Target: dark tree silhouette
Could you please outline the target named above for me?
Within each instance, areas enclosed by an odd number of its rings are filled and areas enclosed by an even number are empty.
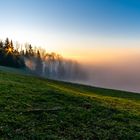
[[[14,51],[14,46],[12,40],[10,42],[8,38],[7,37],[4,43],[1,41],[0,44],[0,65],[13,67],[17,67],[17,68],[21,67],[25,67],[24,60],[23,62],[22,56],[18,55],[17,52]]]
[[[20,68],[26,68],[30,69],[33,73],[39,75],[39,76],[43,76],[54,79],[70,80],[72,79],[77,80],[75,79],[80,79],[87,76],[86,75],[84,71],[83,71],[81,67],[78,63],[74,61],[68,60],[63,59],[63,57],[55,53],[47,53],[44,49],[38,48],[33,48],[31,44],[27,44],[20,46],[19,42],[14,45],[14,44],[12,40],[10,42],[8,38],[5,38],[7,39],[3,42],[4,41],[0,41],[0,65],[13,67]]]
[[[42,75],[43,66],[42,61],[40,54],[40,52],[41,51],[37,50],[36,63],[35,71],[40,75]]]

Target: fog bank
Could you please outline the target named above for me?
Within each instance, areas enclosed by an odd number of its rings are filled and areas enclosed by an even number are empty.
[[[139,63],[140,58],[140,54],[135,51],[136,52],[130,53],[130,51],[126,53],[122,51],[118,51],[118,53],[112,52],[110,56],[109,57],[109,53],[106,53],[106,54],[102,52],[102,57],[99,53],[96,57],[96,59],[94,59],[94,55],[90,57],[88,55],[86,59],[91,61],[81,60],[77,61],[69,59],[66,59],[54,53],[48,53],[43,56],[37,55],[35,52],[35,56],[29,56],[24,58],[26,66],[36,74],[42,77],[58,80],[80,83],[88,85],[107,88],[114,89],[129,91],[136,92],[140,93],[140,61]]]
[[[123,90],[128,91],[136,92],[140,93],[140,56],[138,55],[125,58],[127,57],[121,59],[119,58],[117,62],[117,60],[109,62],[110,61],[98,64],[92,63],[88,64],[88,65],[84,63],[83,65],[84,65],[89,76],[88,80],[84,81],[76,81],[84,84],[100,87],[103,87],[113,89]]]

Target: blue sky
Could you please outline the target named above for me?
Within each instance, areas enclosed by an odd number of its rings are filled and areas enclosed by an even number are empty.
[[[121,47],[123,46],[128,47],[132,47],[131,44],[135,44],[135,47],[139,47],[140,27],[140,0],[0,0],[0,27],[1,33],[0,38],[7,36],[15,40],[24,41],[30,42],[34,44],[39,45],[53,51],[57,51],[63,54],[68,52],[72,54],[76,53],[80,50],[88,49],[94,48],[117,47]]]
[[[19,0],[0,0],[0,15],[1,19],[4,19],[3,22],[4,25],[13,24],[20,26],[30,27],[45,30],[49,28],[53,30],[61,30],[65,32],[69,31],[76,30],[80,32],[81,30],[86,33],[113,34],[111,33],[129,35],[131,36],[131,32],[139,34],[140,30],[139,26],[140,24],[140,4],[139,0]]]

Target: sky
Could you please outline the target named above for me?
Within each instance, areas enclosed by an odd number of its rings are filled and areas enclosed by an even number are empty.
[[[48,51],[54,51],[60,53],[62,56],[78,60],[81,60],[87,63],[99,63],[107,61],[112,61],[116,59],[119,59],[125,56],[133,56],[139,54],[140,46],[140,27],[139,29],[140,21],[140,0],[0,0],[0,38],[4,40],[7,36],[12,39],[21,43],[27,42],[31,43],[36,46],[40,46],[44,48]]]

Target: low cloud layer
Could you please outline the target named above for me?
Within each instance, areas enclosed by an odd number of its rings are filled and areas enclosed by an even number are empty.
[[[111,55],[107,57],[106,58],[107,54],[105,56],[102,52],[102,57],[98,58],[99,62],[95,61],[93,56],[93,63],[91,58],[90,63],[86,63],[82,60],[78,63],[74,61],[70,60],[64,59],[60,57],[54,53],[45,55],[44,59],[39,59],[35,57],[27,57],[25,60],[26,66],[28,67],[37,74],[44,77],[54,79],[67,81],[85,84],[99,87],[103,87],[113,89],[124,90],[129,91],[136,92],[140,93],[140,61],[139,63],[140,58],[140,54],[135,51],[135,52],[129,54],[124,52],[124,56],[122,50],[120,54],[119,50],[115,57],[115,51],[113,56],[112,52]]]
[[[90,85],[95,86],[108,88],[115,89],[130,91],[135,92],[139,92],[140,94],[140,56],[132,56],[134,57],[123,58],[118,60],[113,63],[113,61],[110,63],[102,63],[98,65],[96,63],[96,65],[91,63],[91,64],[85,66],[89,75],[89,79],[86,81],[80,81],[81,83]]]

